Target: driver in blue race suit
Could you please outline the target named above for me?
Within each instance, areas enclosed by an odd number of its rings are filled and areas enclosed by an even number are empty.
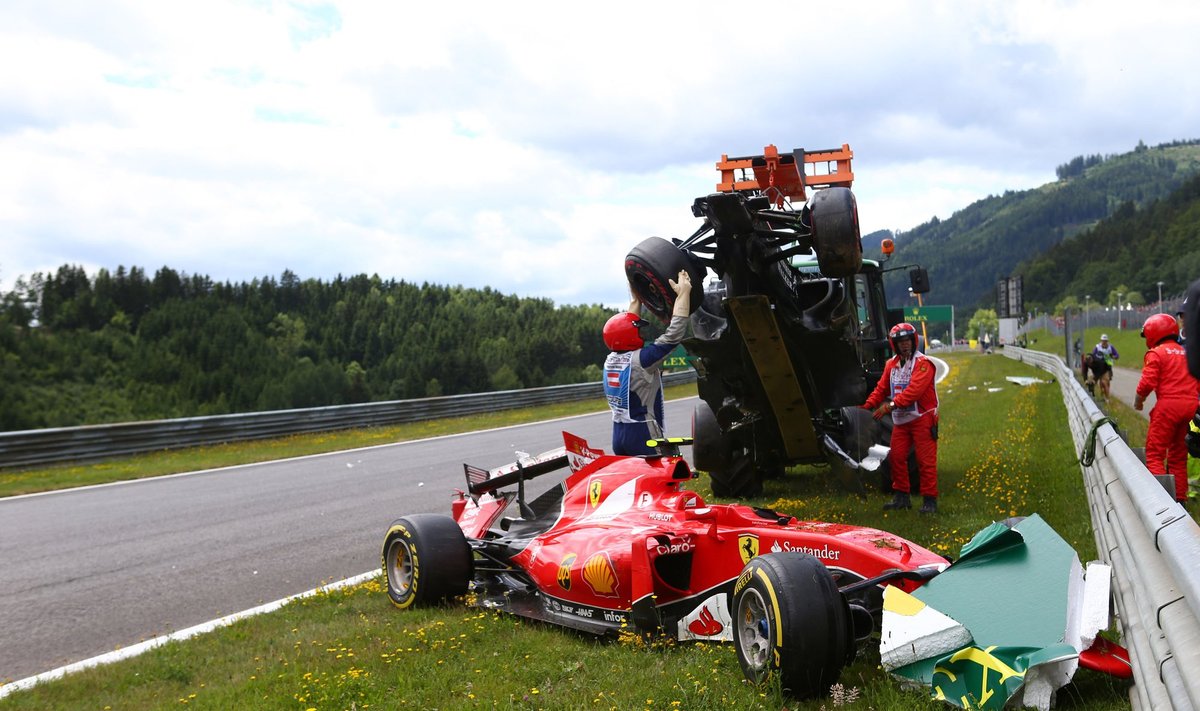
[[[634,292],[628,311],[613,315],[603,327],[604,342],[611,351],[604,364],[603,384],[606,397],[612,412],[613,425],[612,448],[616,455],[655,455],[656,451],[645,443],[649,440],[663,436],[664,428],[662,362],[684,336],[690,311],[691,280],[686,270],[681,270],[675,280],[667,280],[676,295],[671,320],[665,332],[647,346],[639,329],[649,323],[641,318],[641,303]]]

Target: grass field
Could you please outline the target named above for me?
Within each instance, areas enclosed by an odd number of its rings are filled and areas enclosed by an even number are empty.
[[[833,709],[943,709],[919,691],[904,691],[880,669],[877,646],[867,645],[842,676],[842,694],[803,703],[783,697],[775,687],[756,688],[744,682],[731,646],[643,641],[637,638],[604,641],[455,603],[436,608],[401,612],[392,608],[378,578],[361,585],[293,602],[276,612],[246,620],[186,642],[171,643],[133,659],[83,672],[0,700],[0,709],[477,709]],[[976,531],[994,520],[1037,512],[1088,561],[1097,558],[1084,493],[1057,383],[1018,387],[1004,381],[1006,375],[1038,375],[1042,372],[999,355],[951,354],[952,375],[939,386],[942,402],[939,455],[941,510],[935,517],[919,516],[916,511],[884,512],[882,493],[859,496],[840,489],[823,468],[801,468],[768,483],[764,497],[751,502],[808,519],[837,521],[888,529],[951,557]],[[1129,709],[1125,683],[1082,669],[1059,694],[1057,709]],[[696,491],[714,503],[706,476],[693,482]],[[386,521],[363,535],[381,536]]]
[[[1116,364],[1122,367],[1141,370],[1146,349],[1144,339],[1140,338],[1140,325],[1135,329],[1125,329],[1118,331],[1108,329],[1092,328],[1087,329],[1080,342],[1083,353],[1090,353],[1099,342],[1100,335],[1105,334],[1109,336],[1110,343],[1115,346],[1120,357]],[[1051,335],[1047,329],[1031,330],[1027,335],[1027,348],[1052,353],[1062,357],[1065,349],[1064,337]]]

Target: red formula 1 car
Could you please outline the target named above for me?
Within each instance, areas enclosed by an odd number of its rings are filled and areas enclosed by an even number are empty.
[[[909,541],[880,530],[840,524],[804,521],[773,511],[741,505],[709,505],[685,486],[696,475],[667,439],[660,441],[661,456],[635,457],[606,455],[565,432],[566,447],[492,470],[466,466],[467,490],[456,493],[451,516],[418,513],[395,520],[386,534],[381,555],[390,598],[401,609],[473,591],[474,604],[601,635],[630,631],[665,634],[680,640],[733,641],[745,676],[758,683],[777,673],[784,689],[799,697],[825,694],[855,653],[856,641],[869,636],[878,623],[884,584],[912,590],[948,566],[947,560]],[[526,502],[524,481],[570,466],[572,471],[561,484]],[[517,516],[503,516],[515,501]]]

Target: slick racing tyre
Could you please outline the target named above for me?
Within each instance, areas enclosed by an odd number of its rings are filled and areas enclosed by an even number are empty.
[[[832,187],[819,190],[813,195],[810,206],[814,247],[821,273],[828,277],[839,278],[854,275],[860,270],[862,261],[862,248],[856,203],[853,193],[847,188]]]
[[[777,674],[784,692],[798,698],[811,698],[826,695],[845,665],[854,659],[855,647],[854,635],[849,608],[825,566],[816,557],[794,552],[781,552],[755,557],[747,564],[735,584],[731,611],[734,624],[733,636],[738,659],[746,678],[759,685]]]
[[[382,549],[382,567],[387,580],[388,596],[396,607],[404,608],[435,603],[445,598],[465,594],[472,575],[472,554],[464,534],[456,522],[448,516],[436,514],[414,514],[395,520],[389,528]]]
[[[690,310],[695,311],[704,300],[703,285],[705,269],[697,264],[686,254],[670,242],[660,237],[649,237],[633,248],[628,254],[625,261],[625,270],[634,293],[646,308],[665,323],[670,320],[676,297],[674,290],[670,286],[669,281],[675,280],[681,270],[687,270],[691,279]]]

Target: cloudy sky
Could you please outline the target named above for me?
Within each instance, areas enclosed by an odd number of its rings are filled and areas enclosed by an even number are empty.
[[[17,278],[71,263],[93,271],[133,265],[237,281],[291,270],[304,279],[374,272],[386,278],[480,287],[574,303],[624,304],[623,255],[646,235],[685,236],[698,224],[689,211],[692,198],[713,191],[720,154],[748,155],[772,142],[783,149],[852,146],[862,229],[905,230],[991,194],[1051,182],[1056,166],[1079,154],[1128,152],[1137,144],[1200,137],[1200,3],[1182,2],[929,2],[655,3],[294,1],[6,0],[0,4],[0,289],[11,289]]]

